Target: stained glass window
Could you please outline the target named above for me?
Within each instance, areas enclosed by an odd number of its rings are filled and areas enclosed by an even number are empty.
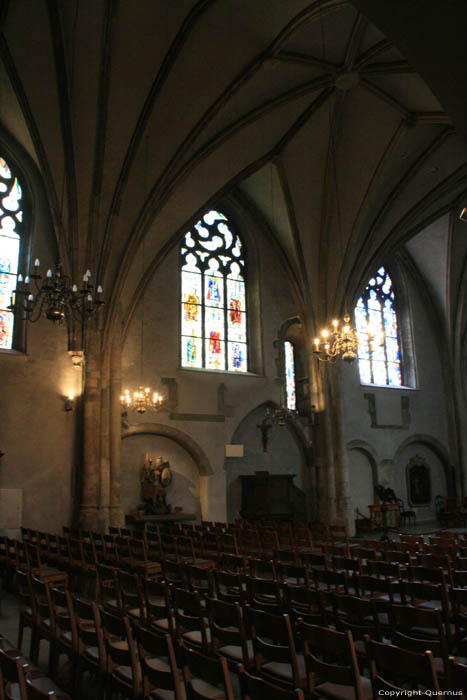
[[[360,379],[363,384],[375,384],[399,387],[403,384],[399,337],[397,316],[395,306],[395,297],[391,279],[384,267],[380,267],[375,276],[371,278],[355,309],[355,320],[359,343],[358,356]]]
[[[4,159],[0,157],[0,349],[11,349],[13,345],[14,316],[12,312],[7,309],[10,304],[13,291],[16,287],[20,249],[20,235],[23,217],[22,206],[22,190],[17,177]]]
[[[185,235],[181,249],[181,365],[185,367],[246,372],[248,367],[246,309],[245,264],[242,242],[225,215],[210,209]]]
[[[295,373],[294,348],[291,342],[285,340],[284,345],[285,367],[286,391],[287,408],[290,410],[296,410],[296,396]]]

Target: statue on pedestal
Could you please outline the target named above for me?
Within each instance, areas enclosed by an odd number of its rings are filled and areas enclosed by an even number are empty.
[[[145,505],[144,508],[146,514],[165,514],[171,512],[171,508],[166,501],[166,490],[172,480],[172,474],[169,462],[160,456],[156,458],[155,463],[150,459],[147,453],[142,471],[141,477],[142,499]]]

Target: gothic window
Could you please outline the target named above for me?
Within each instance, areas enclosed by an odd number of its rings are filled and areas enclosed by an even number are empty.
[[[22,190],[15,172],[4,159],[0,157],[0,349],[12,349],[14,345],[14,314],[7,309],[10,304],[13,291],[16,287],[20,253],[22,223],[23,219],[22,202]]]
[[[217,211],[209,210],[185,235],[181,250],[181,367],[244,372],[248,371],[248,361],[246,305],[246,269],[242,242],[225,215]]]
[[[403,385],[400,345],[395,297],[391,279],[384,267],[380,267],[374,277],[369,282],[358,302],[355,309],[356,328],[359,342],[358,351],[358,358],[360,377],[362,384],[374,384],[398,387]]]
[[[286,405],[289,410],[296,410],[296,395],[295,370],[294,347],[290,341],[284,341],[284,354],[286,394]]]

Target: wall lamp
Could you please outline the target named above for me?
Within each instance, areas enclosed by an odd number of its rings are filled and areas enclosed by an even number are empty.
[[[64,403],[64,410],[68,412],[73,410],[75,398],[73,394],[66,395],[68,396],[63,397]]]

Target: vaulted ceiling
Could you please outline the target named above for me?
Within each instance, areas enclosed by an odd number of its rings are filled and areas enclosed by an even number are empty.
[[[2,4],[0,51],[0,118],[2,127],[19,142],[35,162],[43,180],[61,256],[76,277],[87,267],[95,268],[106,291],[108,325],[117,318],[118,308],[127,318],[141,290],[141,249],[143,237],[147,278],[193,216],[217,196],[232,192],[263,215],[292,275],[298,280],[300,302],[319,317],[340,309],[345,299],[354,296],[372,268],[466,191],[466,150],[452,123],[425,82],[397,48],[357,8],[361,0],[252,0],[240,3],[236,0],[11,0]]]

